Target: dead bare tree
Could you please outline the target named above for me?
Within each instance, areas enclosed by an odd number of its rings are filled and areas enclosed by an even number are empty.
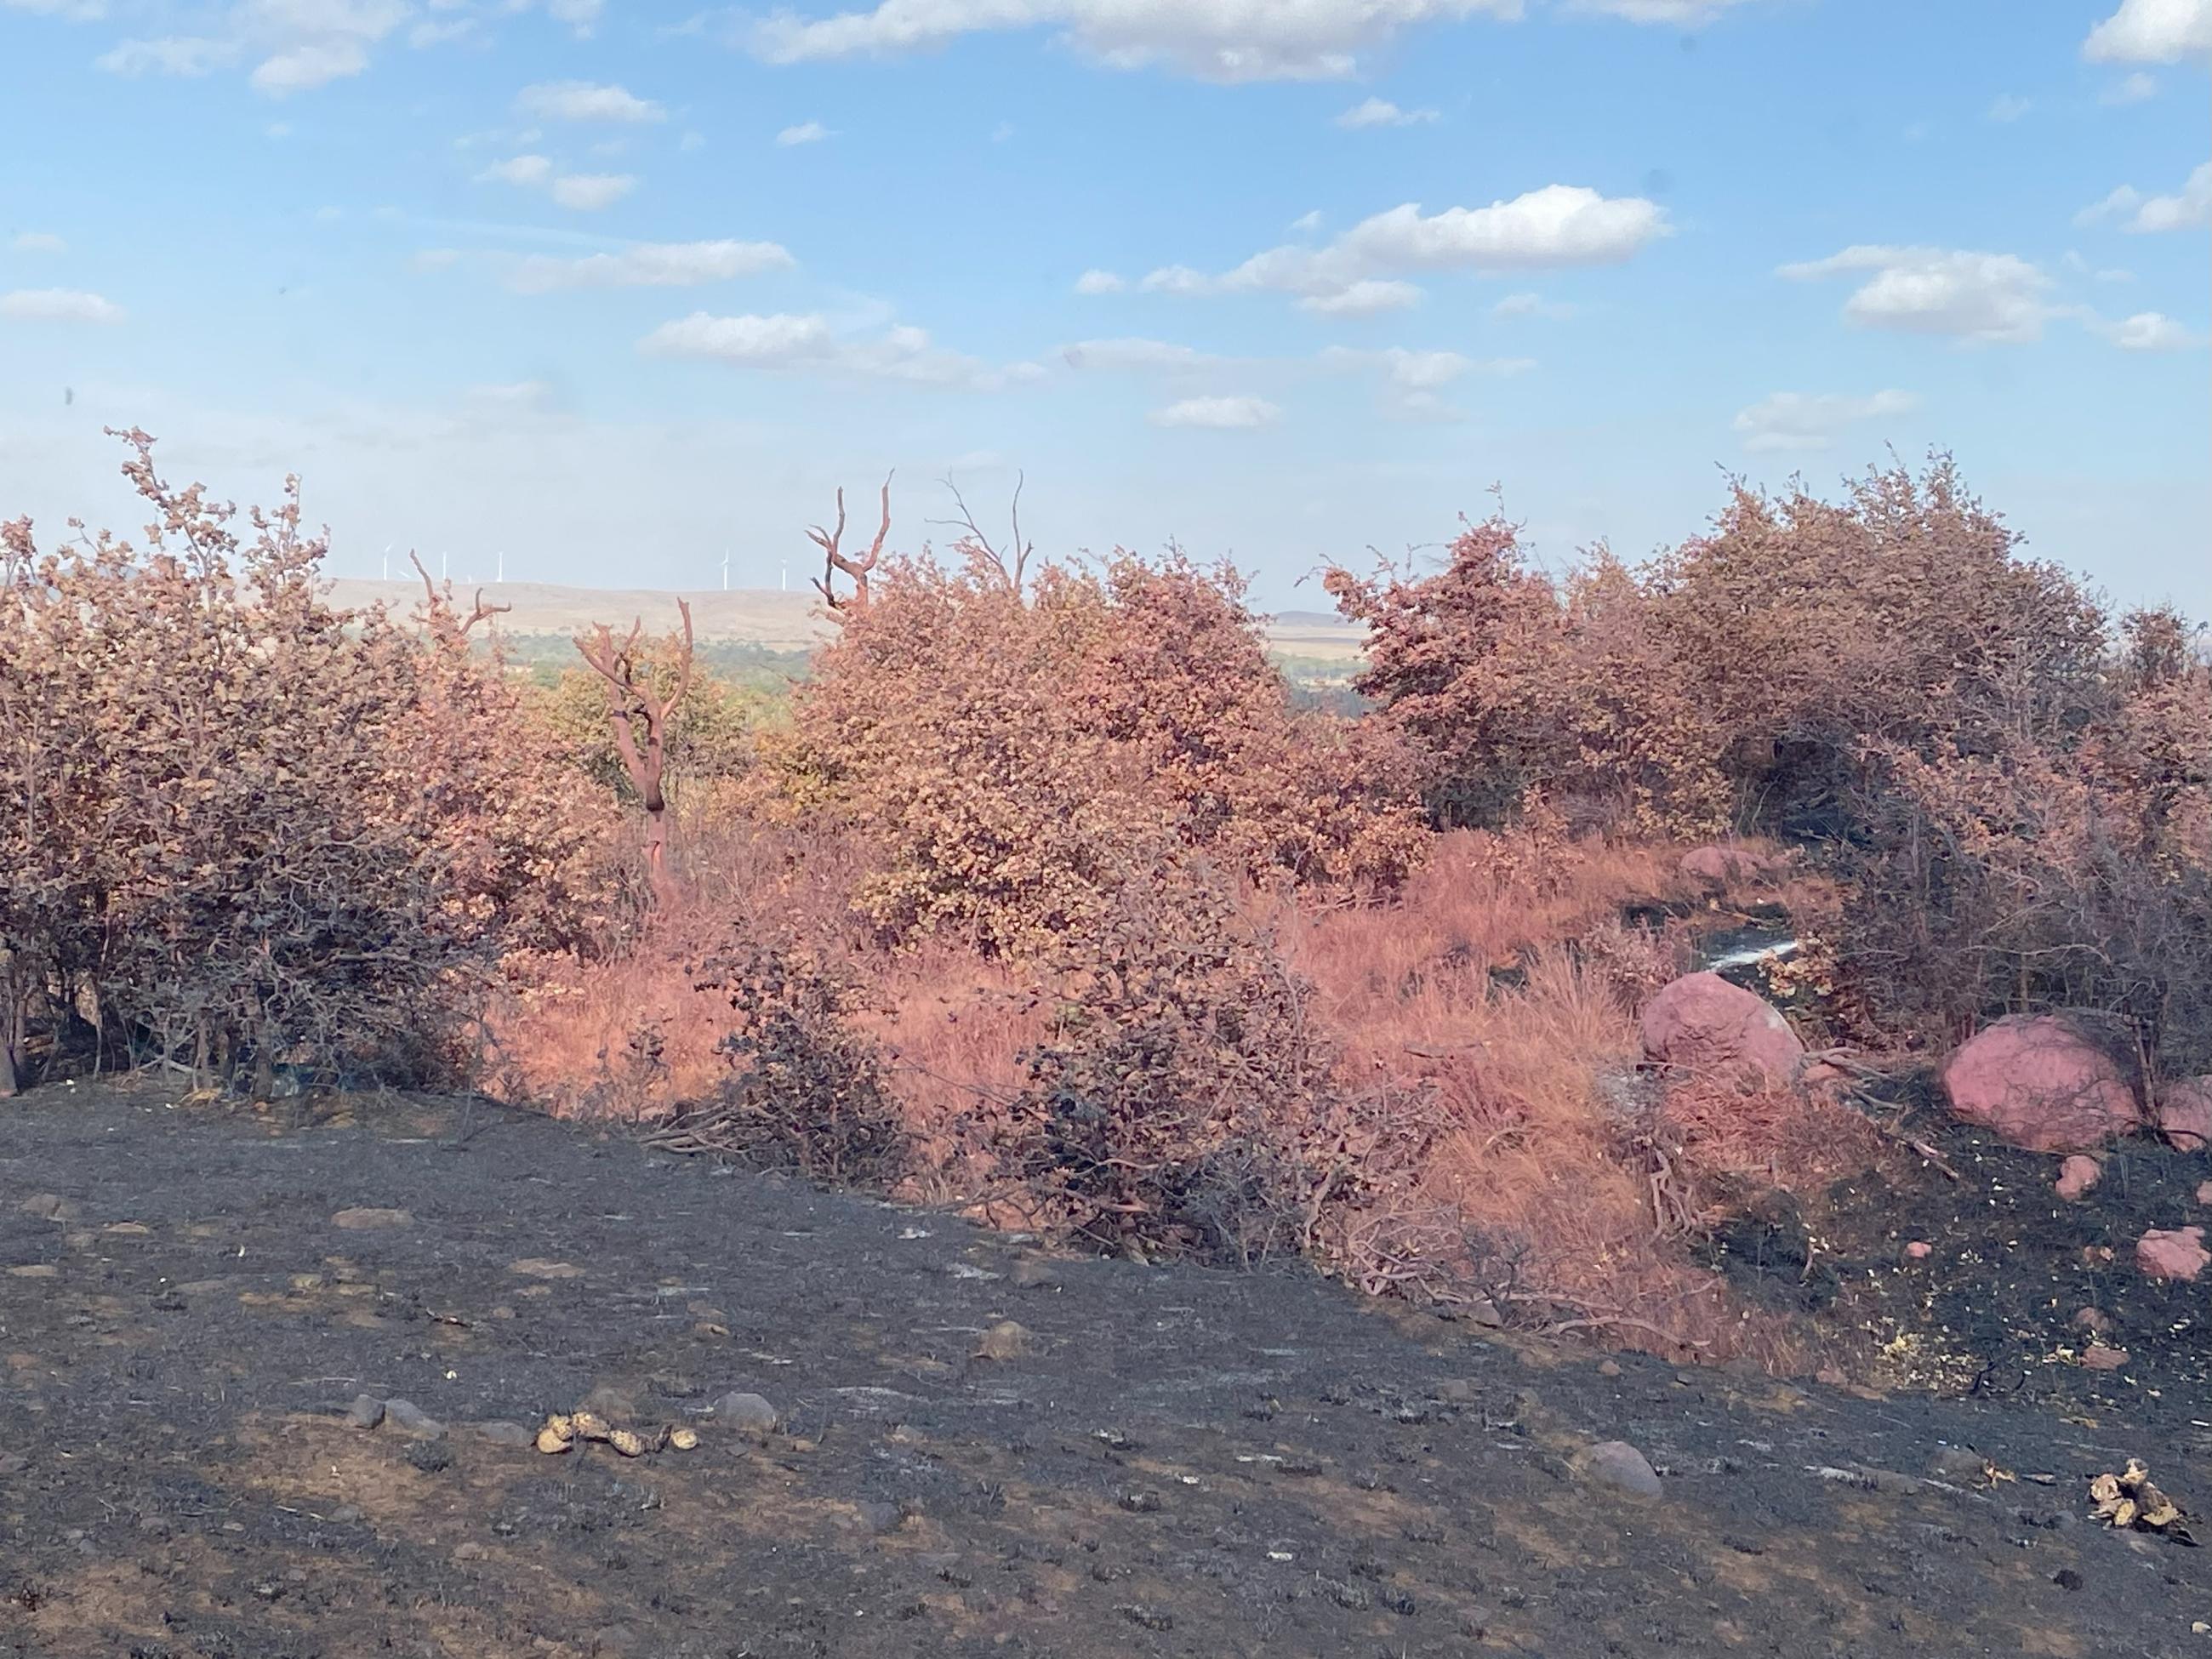
[[[949,477],[943,482],[954,498],[957,517],[933,521],[959,531],[951,548],[977,575],[993,574],[1012,592],[1019,596],[1025,586],[1027,564],[1034,550],[1033,544],[1024,539],[1019,520],[1019,501],[1026,476],[1018,472],[1011,505],[1011,542],[1003,548],[994,544],[976,522],[957,485]]]
[[[410,550],[409,559],[424,584],[426,598],[423,617],[434,641],[443,647],[463,647],[473,628],[513,609],[510,605],[486,605],[482,589],[477,589],[471,613],[463,618],[453,604],[450,584],[441,586],[434,581],[416,555]]]
[[[870,579],[881,557],[890,525],[889,495],[892,476],[888,474],[881,492],[881,525],[866,556],[856,557],[842,552],[841,544],[847,521],[842,487],[836,493],[836,520],[835,528],[828,531],[817,525],[808,531],[809,538],[825,552],[824,575],[813,580],[813,586],[834,611],[856,611],[866,609],[870,597]],[[835,591],[836,576],[842,571],[853,580],[854,592],[842,599]]]
[[[640,650],[644,634],[641,617],[618,647],[606,623],[594,624],[592,634],[574,638],[580,654],[604,682],[615,744],[626,772],[640,798],[646,817],[645,855],[654,901],[665,906],[672,894],[665,864],[666,828],[664,785],[668,722],[690,687],[694,654],[693,622],[688,601],[678,599],[683,639],[672,686],[664,696],[657,690],[651,668]]]

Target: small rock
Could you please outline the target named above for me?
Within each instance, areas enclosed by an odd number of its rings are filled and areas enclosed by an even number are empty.
[[[369,1207],[349,1207],[337,1212],[332,1218],[333,1224],[343,1230],[362,1231],[407,1227],[413,1224],[414,1218],[404,1209]]]
[[[2196,1200],[2201,1205],[2212,1206],[2212,1180],[2199,1183],[2195,1194]]]
[[[2102,1172],[2096,1160],[2086,1155],[2077,1153],[2066,1157],[2053,1188],[2058,1198],[2069,1202],[2080,1200],[2096,1186]]]
[[[421,1440],[434,1440],[445,1435],[444,1425],[411,1402],[401,1398],[393,1398],[385,1401],[384,1423],[410,1437]]]
[[[364,1517],[363,1511],[356,1505],[349,1503],[340,1504],[334,1508],[325,1519],[334,1524],[352,1524],[361,1522]]]
[[[2159,1130],[2172,1145],[2184,1152],[2203,1150],[2212,1139],[2212,1075],[2173,1080],[2164,1086],[2155,1103],[2154,1116]]]
[[[2107,1371],[2118,1370],[2127,1364],[2129,1357],[2126,1350],[2105,1345],[2100,1342],[2093,1342],[2081,1353],[2080,1362],[2084,1368],[2094,1370]]]
[[[1024,1288],[1036,1288],[1051,1285],[1058,1283],[1058,1274],[1054,1264],[1048,1258],[1038,1255],[1024,1255],[1017,1259],[1009,1270],[1008,1279],[1012,1285]]]
[[[467,1431],[480,1439],[496,1446],[511,1449],[526,1448],[533,1444],[534,1434],[532,1431],[520,1423],[501,1419],[489,1419],[465,1425]]]
[[[1505,1322],[1503,1315],[1492,1298],[1477,1295],[1460,1309],[1461,1316],[1468,1322],[1482,1328],[1495,1329],[1504,1328]]]
[[[58,1277],[59,1269],[52,1264],[32,1264],[12,1267],[9,1270],[11,1276],[25,1279],[47,1279]]]
[[[696,1449],[700,1443],[698,1436],[696,1431],[687,1427],[675,1427],[669,1431],[667,1439],[668,1448],[678,1451],[690,1451]]]
[[[973,1355],[975,1358],[1004,1362],[1020,1358],[1029,1353],[1033,1346],[1032,1333],[1015,1321],[1002,1321],[986,1331]]]
[[[1847,1374],[1838,1368],[1831,1365],[1819,1368],[1815,1373],[1815,1381],[1825,1386],[1834,1388],[1843,1388],[1848,1386],[1850,1380]]]
[[[0,1478],[10,1477],[21,1473],[28,1468],[30,1462],[27,1455],[17,1453],[0,1453]]]
[[[2189,1226],[2176,1230],[2149,1230],[2136,1244],[2136,1264],[2147,1277],[2193,1282],[2212,1259],[2203,1245],[2204,1227]]]
[[[464,1562],[472,1562],[485,1559],[489,1553],[487,1547],[480,1542],[467,1540],[457,1546],[453,1553],[455,1560]]]
[[[19,1212],[35,1218],[67,1222],[76,1218],[79,1212],[76,1204],[55,1194],[45,1193],[32,1195],[21,1200],[17,1206]]]
[[[356,1397],[345,1413],[344,1419],[348,1425],[356,1428],[372,1430],[377,1428],[385,1419],[386,1409],[384,1401],[362,1393]]]
[[[2093,1306],[2085,1306],[2077,1311],[2070,1322],[2076,1328],[2096,1334],[2106,1333],[2112,1328],[2112,1320],[2100,1310]]]
[[[602,1383],[593,1388],[576,1406],[576,1412],[599,1416],[612,1423],[627,1423],[637,1418],[638,1408],[631,1395],[612,1385]]]
[[[1933,1253],[1933,1246],[1927,1242],[1915,1240],[1905,1245],[1904,1255],[1908,1260],[1921,1261],[1928,1259]]]
[[[775,1408],[766,1398],[755,1393],[732,1391],[715,1399],[710,1408],[716,1420],[755,1435],[764,1435],[775,1430],[781,1419]]]
[[[1624,1441],[1607,1441],[1590,1446],[1582,1455],[1579,1467],[1585,1477],[1597,1483],[1641,1497],[1657,1498],[1664,1492],[1660,1478],[1641,1450]]]
[[[153,1230],[144,1224],[126,1221],[112,1224],[101,1229],[104,1234],[118,1237],[149,1237]]]
[[[1930,1458],[1929,1473],[1939,1478],[1954,1481],[1978,1481],[1983,1479],[1987,1471],[1987,1462],[1980,1453],[1965,1448],[1942,1447]]]
[[[418,1439],[409,1445],[404,1455],[408,1462],[419,1471],[425,1473],[439,1473],[451,1467],[453,1455],[449,1447],[441,1440]]]
[[[544,1279],[569,1279],[582,1276],[584,1270],[576,1265],[561,1261],[532,1257],[517,1260],[510,1264],[508,1271],[517,1274]]]
[[[883,1535],[899,1529],[906,1517],[898,1504],[878,1500],[860,1500],[852,1505],[853,1513],[848,1523],[853,1528],[872,1535]]]
[[[1615,1361],[1610,1358],[1607,1358],[1601,1361],[1596,1368],[1597,1374],[1608,1379],[1620,1377],[1624,1374],[1622,1367]]]

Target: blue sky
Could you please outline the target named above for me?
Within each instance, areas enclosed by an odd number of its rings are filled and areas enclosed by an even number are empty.
[[[894,466],[895,544],[942,538],[948,475],[993,523],[1023,470],[1024,522],[1045,551],[1182,544],[1251,569],[1266,603],[1319,605],[1301,577],[1323,562],[1435,542],[1501,497],[1548,562],[1603,538],[1632,557],[1698,532],[1732,474],[1827,484],[1871,460],[1943,445],[2040,554],[2084,569],[2124,602],[2165,597],[2212,611],[2212,0],[923,0],[701,11],[613,0],[0,0],[11,119],[0,164],[0,512],[135,526],[103,424],[159,434],[167,471],[256,500],[295,469],[342,574],[369,574],[412,545],[467,574],[605,585],[712,586],[726,546],[736,585],[772,586],[840,483],[864,495]]]

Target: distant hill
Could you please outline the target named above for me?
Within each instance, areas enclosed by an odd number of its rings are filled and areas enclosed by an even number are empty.
[[[810,592],[747,589],[679,592],[639,589],[601,589],[538,583],[487,583],[466,586],[456,581],[455,596],[465,606],[479,590],[488,603],[509,606],[498,625],[508,635],[573,635],[602,621],[620,629],[641,617],[648,632],[663,632],[678,626],[678,599],[690,601],[696,635],[703,641],[744,643],[775,650],[802,650],[824,637],[835,626],[819,614],[817,596]],[[1364,634],[1330,613],[1296,611],[1274,617],[1267,631],[1275,651],[1291,657],[1348,658],[1357,653]],[[333,602],[346,607],[362,607],[381,600],[404,612],[421,596],[420,582],[339,579],[331,583]]]

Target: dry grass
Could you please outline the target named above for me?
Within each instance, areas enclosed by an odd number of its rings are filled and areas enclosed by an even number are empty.
[[[1516,1321],[1698,1358],[1752,1355],[1778,1364],[1789,1339],[1772,1320],[1744,1317],[1658,1222],[1644,1139],[1658,1132],[1700,1171],[1790,1182],[1792,1172],[1826,1168],[1836,1154],[1832,1129],[1784,1101],[1658,1103],[1639,1077],[1636,1010],[1648,992],[1686,966],[1686,940],[1623,925],[1627,906],[1694,901],[1669,845],[1545,844],[1463,831],[1447,836],[1398,902],[1379,907],[1276,906],[1267,915],[1292,968],[1316,986],[1316,1010],[1340,1041],[1344,1086],[1357,1092],[1422,1091],[1447,1126],[1405,1205],[1408,1213],[1455,1215],[1468,1247],[1466,1266]],[[517,1091],[562,1114],[646,1119],[710,1092],[725,1068],[715,1045],[726,1011],[714,994],[695,990],[692,969],[726,934],[730,896],[744,893],[750,918],[835,941],[865,965],[873,995],[862,1027],[883,1046],[896,1094],[934,1175],[908,1195],[965,1204],[980,1188],[971,1129],[1014,1095],[1025,1076],[1024,1055],[1050,1033],[1054,1004],[1031,978],[952,945],[890,956],[856,935],[840,910],[836,855],[833,853],[695,831],[685,854],[692,896],[623,957],[578,968],[538,991],[501,1032]]]

